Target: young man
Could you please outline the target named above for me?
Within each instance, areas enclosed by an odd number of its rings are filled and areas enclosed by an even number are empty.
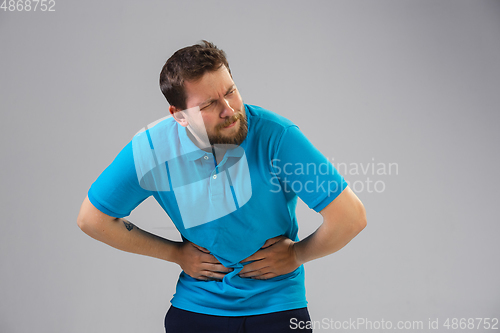
[[[165,323],[167,332],[298,332],[296,323],[309,321],[304,283],[304,263],[330,254],[342,248],[366,226],[366,217],[363,205],[331,163],[315,148],[292,122],[260,107],[244,104],[232,77],[224,52],[211,43],[204,42],[178,50],[165,64],[160,75],[160,88],[168,101],[171,115],[152,124],[136,135],[92,185],[82,205],[77,224],[88,235],[121,250],[151,256],[178,264],[182,269]],[[124,218],[144,200],[152,195],[157,200],[181,233],[183,242],[176,242],[162,238],[140,229]],[[295,209],[298,197],[323,217],[323,224],[313,233],[299,242]]]

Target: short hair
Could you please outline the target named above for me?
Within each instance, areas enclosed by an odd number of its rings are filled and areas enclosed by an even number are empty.
[[[224,65],[231,75],[225,52],[217,47],[212,43],[202,39],[200,43],[180,49],[173,54],[166,62],[161,70],[159,82],[161,91],[170,105],[182,110],[186,109],[186,95],[184,87],[184,82],[201,78],[206,72],[215,71]]]

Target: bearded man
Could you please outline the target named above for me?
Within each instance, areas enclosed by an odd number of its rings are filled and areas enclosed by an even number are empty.
[[[305,294],[304,263],[328,255],[341,249],[366,226],[366,213],[363,205],[331,163],[315,148],[294,123],[279,115],[257,106],[245,104],[232,77],[225,53],[210,42],[203,42],[178,50],[167,60],[160,74],[160,88],[169,103],[169,116],[151,124],[136,134],[92,185],[81,207],[77,223],[83,231],[94,238],[121,250],[145,255],[176,263],[182,268],[174,295],[164,320],[166,332],[311,332],[310,321]],[[182,242],[169,240],[140,229],[125,218],[143,201],[150,196],[154,197],[182,235]],[[317,231],[299,241],[295,208],[299,197],[312,209],[323,216],[323,222]]]

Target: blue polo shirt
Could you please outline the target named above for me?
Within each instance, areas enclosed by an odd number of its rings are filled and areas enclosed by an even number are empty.
[[[293,123],[281,116],[259,107],[245,104],[248,127],[248,135],[241,145],[227,150],[222,160],[218,163],[211,152],[199,149],[189,138],[185,127],[179,126],[172,117],[167,117],[150,125],[135,135],[92,185],[88,193],[89,200],[98,209],[104,213],[117,218],[128,216],[134,208],[150,196],[154,197],[176,226],[183,238],[209,250],[224,266],[235,268],[220,281],[203,281],[192,278],[184,272],[180,274],[171,304],[177,308],[205,314],[230,316],[253,315],[306,307],[303,265],[290,273],[266,280],[238,277],[243,266],[240,262],[260,249],[267,239],[282,235],[298,242],[298,227],[295,212],[298,197],[312,209],[319,213],[347,187],[347,183],[328,160],[319,152]]]

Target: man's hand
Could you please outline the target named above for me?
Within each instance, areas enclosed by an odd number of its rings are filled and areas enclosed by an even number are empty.
[[[193,243],[188,241],[183,241],[185,242],[179,243],[178,254],[176,261],[187,274],[195,279],[204,280],[222,280],[227,273],[232,271],[232,268],[227,268],[220,263],[214,256],[210,254],[208,250]]]
[[[252,261],[254,261],[244,266],[244,268],[240,271],[239,276],[244,278],[267,279],[292,272],[302,264],[298,261],[294,246],[295,242],[288,238],[283,236],[279,236],[267,240],[260,250],[242,261],[242,263]]]

